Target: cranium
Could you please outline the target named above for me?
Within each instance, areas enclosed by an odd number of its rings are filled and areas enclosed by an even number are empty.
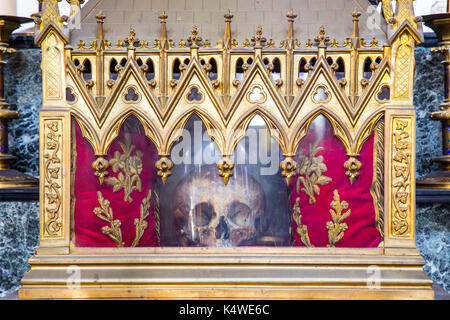
[[[179,183],[175,190],[173,201],[174,224],[179,245],[184,246],[224,247],[255,244],[255,240],[262,227],[262,218],[265,208],[265,196],[261,186],[250,174],[244,175],[235,174],[226,186],[219,175],[215,166],[202,167],[201,172],[194,172]]]

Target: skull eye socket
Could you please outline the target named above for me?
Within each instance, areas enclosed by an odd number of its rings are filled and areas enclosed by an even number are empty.
[[[251,211],[249,207],[245,204],[241,202],[235,201],[228,207],[228,217],[230,221],[239,226],[244,227],[249,226],[251,222]]]
[[[193,216],[194,223],[197,227],[201,227],[206,226],[210,224],[211,220],[215,218],[216,214],[213,207],[210,203],[202,202],[204,203],[197,204],[194,209]]]

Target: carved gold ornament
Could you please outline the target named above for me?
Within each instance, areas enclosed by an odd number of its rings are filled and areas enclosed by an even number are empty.
[[[158,170],[157,174],[162,178],[163,185],[164,184],[165,184],[167,180],[167,178],[173,173],[170,171],[173,167],[173,164],[171,160],[169,158],[165,157],[161,157],[160,160],[157,161],[155,166]]]
[[[340,201],[338,190],[334,190],[334,195],[333,200],[330,205],[332,209],[330,209],[330,213],[333,221],[329,221],[325,224],[328,230],[328,235],[329,243],[326,247],[335,247],[335,244],[341,240],[344,235],[344,233],[348,228],[347,224],[342,222],[351,215],[351,209],[347,210],[348,208],[348,203],[345,201]]]
[[[62,120],[48,120],[44,122],[45,137],[44,162],[44,206],[45,210],[44,223],[44,237],[56,237],[61,235],[62,230],[61,215],[62,199],[61,188],[63,184],[61,150],[62,124]]]
[[[344,168],[347,170],[345,174],[350,180],[350,182],[352,185],[359,176],[360,176],[360,172],[359,172],[362,166],[362,164],[357,158],[357,156],[353,156],[353,155],[349,157],[349,158],[344,164]]]
[[[95,171],[94,175],[99,178],[99,183],[102,185],[104,181],[104,178],[109,174],[107,170],[109,168],[109,164],[107,160],[102,157],[98,157],[92,164],[92,167]]]
[[[234,176],[233,175],[234,164],[227,159],[225,157],[222,161],[217,164],[217,166],[219,170],[219,176],[223,178],[225,185],[227,185],[230,177]]]
[[[296,163],[292,157],[287,157],[281,162],[280,167],[282,169],[281,176],[286,179],[286,184],[289,185],[290,179],[296,175]]]
[[[411,232],[410,225],[410,219],[412,202],[410,178],[412,162],[412,154],[411,127],[411,119],[405,118],[395,118],[393,124],[393,161],[392,166],[393,170],[392,175],[393,216],[391,229],[394,236],[409,236]]]
[[[318,152],[322,151],[324,147],[318,147],[319,141],[309,145],[309,156],[305,156],[302,149],[299,150],[297,164],[297,172],[299,176],[297,183],[297,192],[303,191],[305,193],[309,196],[309,204],[312,204],[316,202],[315,195],[320,195],[320,185],[328,185],[333,179],[322,174],[327,171],[327,167],[323,161],[323,156],[316,156]],[[304,188],[301,188],[301,183]]]
[[[132,202],[133,200],[130,195],[134,190],[141,191],[142,185],[140,175],[143,169],[142,158],[142,151],[136,150],[135,152],[136,147],[131,144],[131,135],[127,132],[124,136],[125,142],[118,142],[123,152],[116,151],[113,158],[108,161],[111,168],[114,173],[118,173],[117,177],[110,177],[105,179],[106,184],[113,186],[113,192],[118,192],[123,189],[124,191],[124,201]],[[134,156],[131,154],[135,151]]]

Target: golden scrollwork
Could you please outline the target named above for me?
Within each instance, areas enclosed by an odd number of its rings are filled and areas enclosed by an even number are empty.
[[[351,215],[351,209],[347,210],[348,208],[348,204],[345,200],[341,202],[338,190],[334,190],[334,195],[333,200],[330,205],[332,209],[330,209],[330,213],[333,221],[329,221],[325,224],[328,230],[328,235],[329,243],[326,247],[333,247],[344,237],[344,232],[348,229],[348,225],[346,223],[342,222]]]
[[[44,153],[44,206],[45,210],[44,221],[44,237],[56,237],[61,236],[62,228],[61,218],[62,199],[61,190],[63,182],[62,171],[61,146],[62,128],[62,120],[45,120],[44,123],[45,136]]]
[[[320,189],[319,185],[328,185],[333,179],[322,174],[328,170],[326,165],[323,161],[323,156],[320,155],[316,157],[317,153],[323,150],[323,147],[318,147],[319,141],[317,141],[313,144],[310,144],[309,149],[309,156],[304,155],[302,149],[299,150],[297,164],[297,172],[299,176],[297,183],[297,188],[298,192],[303,191],[309,196],[309,204],[312,204],[316,202],[315,195],[320,195]],[[303,188],[300,188],[300,183],[303,184]]]
[[[392,161],[392,192],[393,202],[391,226],[392,235],[397,236],[409,236],[411,232],[410,224],[411,214],[411,173],[412,159],[411,122],[411,118],[395,118],[393,122]]]
[[[142,185],[140,175],[143,169],[142,159],[143,153],[139,150],[135,150],[136,146],[132,145],[130,133],[126,133],[124,136],[125,142],[118,142],[123,152],[116,151],[113,158],[108,161],[111,168],[114,173],[118,173],[117,177],[110,177],[105,179],[106,184],[114,186],[112,191],[117,192],[123,189],[124,191],[124,201],[132,202],[131,194],[134,190],[141,191]],[[132,155],[133,151],[136,154]]]

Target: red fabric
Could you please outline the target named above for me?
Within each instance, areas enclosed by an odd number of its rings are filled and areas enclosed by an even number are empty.
[[[125,142],[124,135],[127,130],[131,136],[131,143],[137,147],[130,155],[135,155],[137,149],[143,153],[142,159],[143,169],[140,175],[142,186],[141,192],[134,190],[131,194],[132,202],[124,202],[124,188],[117,192],[113,192],[113,187],[105,182],[101,185],[91,166],[96,159],[91,146],[82,136],[80,128],[75,120],[76,145],[77,157],[74,187],[75,203],[74,218],[75,240],[76,246],[83,247],[117,247],[117,243],[112,240],[109,236],[102,233],[102,227],[111,225],[107,222],[102,220],[94,214],[94,208],[100,207],[97,191],[101,191],[104,198],[110,202],[114,218],[121,221],[122,240],[125,247],[130,247],[136,236],[136,227],[133,221],[140,218],[140,208],[142,200],[147,197],[149,189],[154,190],[157,178],[155,164],[158,155],[154,144],[143,134],[143,130],[136,118],[129,118],[123,126],[118,137],[112,144],[105,159],[112,159],[116,151],[124,153],[118,142]],[[149,216],[144,220],[149,223],[137,247],[152,247],[159,246],[155,228],[154,203],[154,197],[152,196]],[[113,173],[111,166],[107,169],[109,173],[108,177],[117,177],[118,173]]]
[[[322,119],[317,118],[314,122],[323,122],[325,126],[313,125],[305,138],[301,141],[300,146],[304,150],[302,154],[309,155],[309,145],[314,143],[319,136],[324,135],[317,146],[325,148],[316,154],[316,158],[321,155],[325,158],[323,162],[327,167],[327,171],[322,174],[333,179],[328,185],[319,185],[320,195],[315,194],[316,202],[309,205],[309,197],[305,192],[296,193],[296,186],[298,176],[291,180],[290,187],[291,193],[290,197],[292,209],[297,197],[300,196],[301,224],[307,226],[311,244],[316,247],[325,247],[329,244],[327,222],[333,220],[330,213],[334,190],[338,190],[340,201],[348,202],[348,207],[351,211],[350,216],[343,221],[348,227],[342,239],[334,247],[358,247],[362,248],[377,247],[382,240],[379,232],[376,227],[374,203],[370,190],[373,179],[373,157],[374,135],[365,143],[358,158],[362,165],[359,176],[352,185],[349,179],[345,174],[344,164],[349,158],[343,145],[334,135],[331,124],[322,117]],[[294,246],[305,246],[296,231],[298,226],[292,219],[292,229],[295,240]]]

